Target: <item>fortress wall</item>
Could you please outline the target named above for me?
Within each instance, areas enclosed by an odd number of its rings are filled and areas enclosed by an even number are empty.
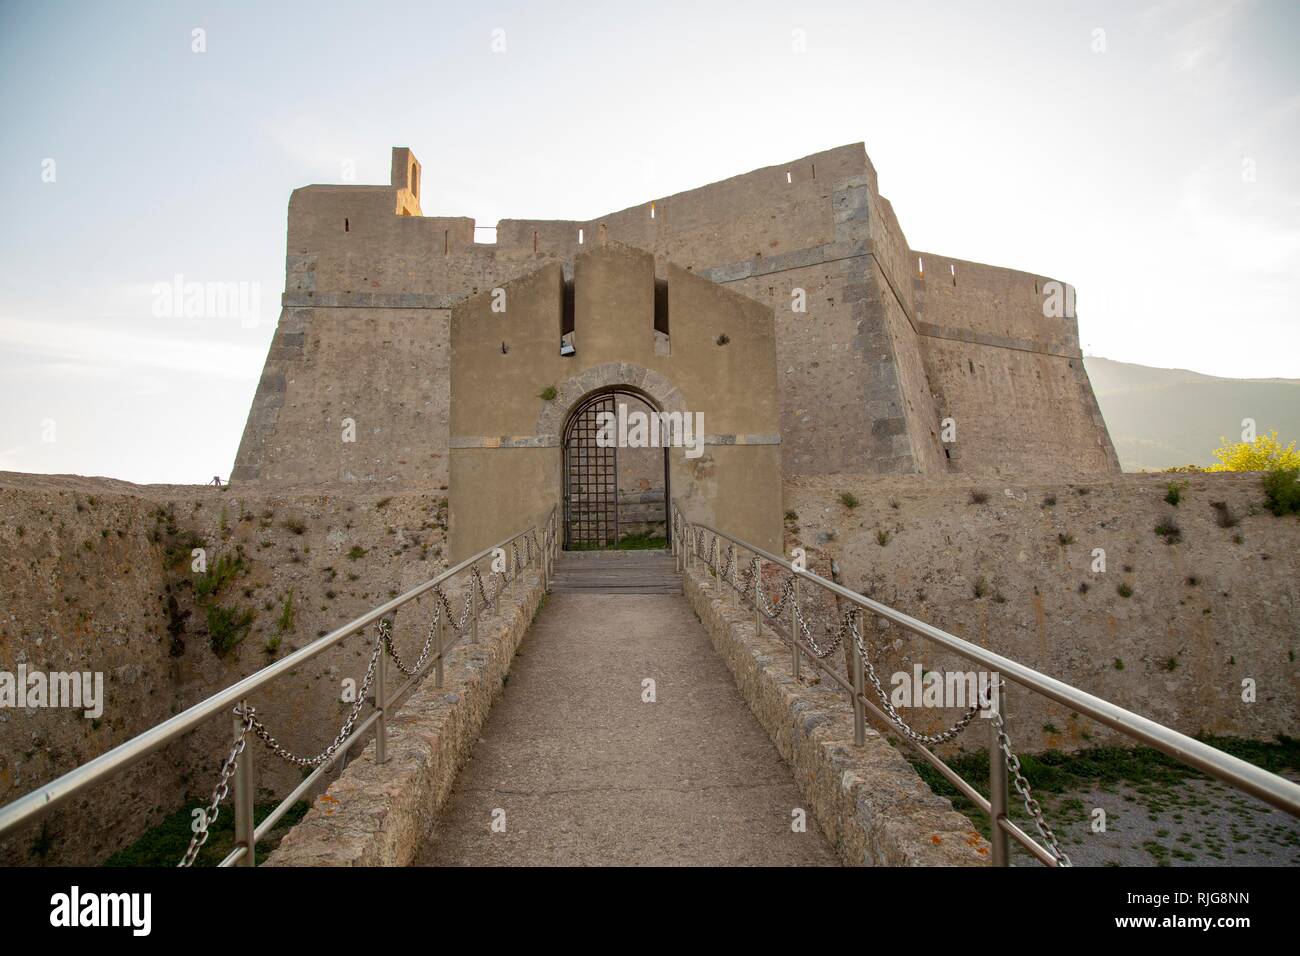
[[[862,277],[849,290],[857,301],[858,333],[854,343],[862,350],[867,369],[865,408],[870,437],[865,441],[869,466],[861,470],[877,473],[943,473],[949,468],[937,444],[936,415],[913,324],[915,309],[910,282],[905,281],[910,254],[892,205],[875,191],[874,177],[862,198],[867,215],[866,230],[841,230],[841,239],[867,239],[867,257],[853,261],[853,268]],[[846,225],[852,226],[852,215],[836,210],[837,219],[845,215]]]
[[[146,534],[155,502],[106,488],[72,490],[35,475],[16,485],[0,477],[0,670],[16,676],[20,663],[30,671],[97,672],[103,674],[103,713],[87,720],[82,709],[0,707],[0,805],[8,802],[171,716],[176,664],[167,654],[161,568],[158,552]],[[126,819],[128,838],[161,819],[157,790],[184,793],[183,770],[175,747],[122,773],[110,787],[68,804],[46,820],[0,842],[0,865],[95,863],[117,848],[117,824]]]
[[[493,312],[493,295],[487,291],[467,299],[454,308],[450,326],[452,382],[458,401],[452,404],[450,433],[454,436],[521,436],[534,434],[537,418],[544,404],[540,392],[570,374],[573,362],[558,355],[564,294],[562,270],[558,264],[551,264],[532,274],[504,284],[506,312]],[[653,295],[653,277],[649,278],[646,299]],[[505,341],[508,351],[503,353],[499,345]]]
[[[447,386],[448,355],[445,310],[327,308],[284,309],[240,446],[234,478],[241,480],[254,478],[289,484],[353,481],[382,483],[416,479],[437,486],[446,484]],[[355,442],[343,441],[344,418],[355,421]]]
[[[949,447],[957,470],[970,475],[1006,476],[1010,480],[1064,475],[1073,476],[1101,475],[1120,471],[1099,413],[1095,408],[1080,359],[931,338],[924,341],[925,367],[930,385],[940,397],[939,415],[956,420],[956,443]]]
[[[446,381],[447,310],[456,303],[556,261],[571,275],[573,258],[615,240],[655,254],[660,277],[671,261],[775,309],[783,429],[782,469],[789,474],[947,472],[952,454],[966,471],[993,471],[989,458],[937,443],[938,420],[960,406],[982,434],[996,433],[1025,409],[1025,395],[1036,396],[1035,381],[1006,381],[1007,395],[979,402],[955,374],[944,381],[926,379],[930,365],[949,371],[963,346],[930,348],[935,340],[1078,356],[1077,323],[1042,317],[1042,277],[927,254],[923,280],[890,203],[878,195],[876,174],[860,143],[772,166],[586,221],[501,220],[495,244],[476,242],[472,219],[397,214],[420,208],[410,186],[410,151],[396,150],[392,186],[310,186],[295,191],[290,203],[285,306],[233,472],[238,481],[314,482],[320,474],[443,483],[449,391]],[[313,468],[305,463],[318,449],[333,446],[333,423],[326,409],[353,374],[352,360],[375,351],[362,315],[389,331],[380,362],[417,379],[400,385],[390,424],[368,434],[370,465],[359,473],[354,450],[336,450]],[[1072,447],[1049,436],[1084,435],[1086,468],[1117,467],[1082,364],[1059,371],[1073,376],[1077,399],[1040,432],[1056,463],[1073,464]],[[371,420],[388,413],[391,394],[367,387],[358,404]],[[993,363],[1003,371],[1040,374],[1033,362],[1007,355]],[[791,313],[789,295],[796,286],[808,292],[808,315]],[[311,325],[318,355],[305,356],[304,326]],[[1039,418],[1058,409],[1029,408]],[[1101,466],[1092,463],[1092,448],[1100,448]],[[1007,464],[1025,464],[1011,449]]]
[[[824,575],[832,559],[838,561],[845,586],[1180,731],[1267,739],[1300,726],[1300,681],[1292,658],[1299,650],[1294,622],[1300,603],[1300,524],[1260,510],[1263,494],[1259,474],[1109,475],[1082,483],[1057,479],[1003,482],[962,479],[814,477],[786,480],[785,507],[799,516],[786,527],[786,548],[807,547],[810,568]],[[1009,705],[1011,737],[1018,751],[1124,744],[1127,739],[1013,685]],[[882,681],[919,663],[927,670],[973,669],[958,658],[932,653],[924,641],[895,628],[871,627],[872,650]],[[925,733],[950,725],[955,711],[911,710],[912,724]],[[1170,519],[1182,530],[1181,540],[1170,546],[1153,528]],[[1213,501],[1224,502],[1240,523],[1229,529],[1219,526]],[[1170,507],[1163,499],[1171,479],[1186,483],[1179,507]],[[1256,680],[1257,701],[1242,701],[1242,679]],[[1093,573],[1094,547],[1106,550],[1106,571]],[[837,500],[847,490],[863,502],[850,511]],[[966,749],[986,748],[988,734],[977,730]],[[989,495],[985,503],[971,503],[972,490]],[[1117,592],[1122,582],[1133,589],[1129,598]],[[975,597],[975,583],[983,580],[984,597]],[[890,534],[883,548],[877,540],[879,530]]]
[[[870,210],[870,250],[876,266],[882,274],[885,286],[881,291],[883,295],[887,293],[896,299],[909,319],[915,320],[917,307],[914,297],[912,279],[916,271],[915,258],[908,245],[892,206],[888,200],[872,192]]]
[[[599,244],[603,226],[606,238],[641,248],[686,267],[703,268],[823,245],[835,237],[829,200],[836,180],[862,173],[866,158],[860,143],[823,152],[786,164],[772,166],[657,200],[652,219],[649,202],[587,221],[501,220],[494,243],[475,243],[473,219],[395,215],[399,189],[381,186],[309,186],[293,191],[288,218],[289,256],[316,256],[314,291],[394,291],[466,295],[472,283],[502,282],[551,259],[568,259]],[[500,261],[531,260],[527,270],[501,270]]]
[[[592,221],[502,220],[495,244],[475,244],[472,219],[395,215],[405,191],[384,186],[312,186],[294,191],[289,207],[286,310],[273,342],[232,476],[295,483],[347,475],[377,480],[446,481],[441,449],[445,447],[449,396],[445,368],[447,308],[465,296],[478,294],[540,267],[599,247],[602,238],[631,242],[684,265],[707,265],[815,246],[833,239],[829,192],[833,179],[862,171],[866,156],[859,143],[746,174],[655,202],[655,218],[650,219],[648,203]],[[396,420],[366,435],[372,453],[362,473],[356,450],[335,447],[340,391],[354,381],[354,362],[374,353],[370,330],[388,331],[377,360],[416,377],[399,387],[405,395],[393,404]],[[840,329],[834,347],[808,363],[830,393],[798,401],[798,409],[853,408],[852,381],[860,373],[848,350],[851,331]],[[820,471],[867,468],[857,436],[870,427],[859,420],[825,424],[837,449],[814,443],[796,457]],[[357,381],[349,398],[371,423],[386,412],[392,394]],[[827,268],[809,300],[841,301],[834,268]],[[433,453],[417,454],[412,448],[428,441]]]
[[[33,669],[103,671],[105,704],[102,718],[94,722],[71,710],[0,708],[0,803],[7,803],[104,752],[437,573],[445,563],[446,499],[432,494],[358,494],[354,485],[343,498],[330,491],[259,495],[201,486],[141,486],[106,479],[0,473],[0,670],[13,672],[21,660]],[[162,751],[53,812],[43,835],[39,822],[0,842],[0,865],[95,865],[180,807],[207,801],[230,742],[230,719],[220,715]],[[345,677],[361,683],[373,632],[338,645],[281,679],[252,701],[273,732],[295,754],[318,754],[332,739],[350,707],[340,699]],[[211,650],[204,607],[196,601],[190,564],[191,534],[207,552],[210,569],[221,556],[243,555],[244,570],[216,594],[216,604],[254,611],[248,634],[225,658]],[[259,800],[287,794],[302,775],[257,744],[253,749]],[[423,603],[399,613],[394,633],[399,652],[408,660],[419,654],[432,608]],[[292,591],[292,626],[280,633],[284,601]],[[174,617],[182,622],[176,647],[167,627]],[[177,601],[174,616],[167,610],[168,586]],[[272,656],[266,642],[278,636],[281,644]]]
[[[867,412],[870,417],[887,421],[901,418],[905,431],[893,438],[897,445],[894,457],[900,467],[892,469],[877,468],[875,473],[914,472],[930,475],[945,475],[952,467],[939,442],[940,414],[935,404],[924,361],[921,342],[902,306],[890,290],[885,277],[876,262],[872,261],[870,267],[875,293],[870,300],[868,328],[879,328],[879,336],[888,335],[895,359],[879,369],[882,380],[891,374],[896,382],[895,393],[887,408],[881,408],[877,417],[877,402],[868,402]],[[873,421],[873,428],[880,430],[883,426]]]
[[[924,265],[924,273],[915,284],[921,303],[918,311],[919,331],[927,335],[981,342],[985,344],[1037,350],[1075,357],[1080,356],[1077,321],[1074,317],[1049,317],[1044,315],[1045,285],[1053,280],[1047,277],[920,252],[914,252]]]
[[[609,238],[647,250],[687,268],[698,269],[762,257],[770,257],[827,244],[835,239],[830,203],[836,181],[862,173],[866,156],[860,144],[819,153],[785,164],[763,168],[713,184],[653,201],[655,216],[651,219],[649,202],[593,220],[593,228],[607,225]]]
[[[1047,277],[917,252],[925,271],[913,281],[918,309],[915,323],[931,391],[935,397],[940,418],[952,416],[957,422],[957,442],[946,446],[959,471],[970,474],[1037,476],[1119,473],[1118,461],[1082,362],[1076,318],[1044,316]]]
[[[852,263],[838,262],[807,266],[725,283],[725,287],[771,307],[775,320],[778,385],[781,413],[783,471],[804,474],[869,471],[868,451],[859,436],[869,432],[871,426],[863,400],[868,369],[857,342],[858,320],[846,290],[854,280]],[[791,307],[791,290],[801,288],[806,292],[807,313],[794,313]]]
[[[665,410],[703,413],[705,435],[716,436],[699,457],[687,459],[683,448],[669,449],[671,493],[738,523],[761,541],[779,545],[780,446],[774,335],[771,312],[762,305],[670,264],[667,286],[672,332],[667,353],[657,348],[655,332],[655,258],[646,252],[611,242],[574,261],[575,356],[560,357],[558,334],[563,305],[562,271],[557,263],[505,285],[507,313],[492,313],[492,296],[486,292],[456,305],[452,320],[451,492],[455,515],[452,533],[453,556],[459,558],[488,545],[536,516],[546,514],[559,499],[561,486],[559,442],[566,417],[580,399],[598,389],[618,384],[645,391]],[[541,397],[548,385],[558,390],[553,399]],[[507,354],[499,349],[503,337],[511,343]]]

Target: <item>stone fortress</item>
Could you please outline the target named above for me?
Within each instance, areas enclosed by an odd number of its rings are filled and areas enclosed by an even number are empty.
[[[421,165],[408,148],[394,148],[389,186],[313,185],[294,191],[288,209],[287,274],[282,313],[232,472],[232,481],[300,485],[328,481],[444,483],[450,473],[452,313],[457,305],[552,265],[571,283],[584,258],[617,243],[653,256],[653,268],[640,267],[644,306],[677,268],[770,309],[774,328],[782,476],[899,474],[1038,477],[1117,474],[1118,464],[1084,369],[1074,315],[1048,317],[1049,278],[911,249],[862,145],[854,143],[585,221],[502,220],[493,243],[476,243],[474,220],[422,214]],[[510,352],[511,373],[545,388],[561,331]],[[364,440],[339,442],[343,418],[352,418]],[[579,356],[601,333],[593,327],[576,333]],[[945,418],[955,422],[955,433],[942,434]]]
[[[0,805],[55,778],[514,531],[562,512],[566,547],[663,533],[665,502],[777,553],[806,547],[811,569],[925,621],[1182,731],[1268,739],[1300,724],[1300,686],[1294,674],[1300,525],[1262,513],[1257,475],[1184,475],[1182,505],[1167,504],[1168,475],[1122,475],[1082,361],[1071,290],[1062,281],[910,249],[862,145],[855,143],[586,221],[500,221],[494,243],[476,243],[473,220],[423,215],[420,164],[407,148],[394,148],[390,186],[316,185],[295,189],[289,203],[284,303],[227,487],[139,486],[103,478],[0,474],[0,670],[34,667],[105,671],[109,710],[94,722],[51,711],[0,714]],[[89,795],[0,845],[0,863],[100,862],[202,791],[230,726],[215,721],[123,774],[109,804]],[[315,752],[342,712],[337,681],[356,672],[358,650],[336,647],[308,664],[257,705],[292,751]],[[637,448],[603,459],[578,434],[603,400],[704,416],[702,456]],[[1024,694],[1012,706],[1017,742],[1028,752],[1119,743],[1112,734],[1050,702]],[[198,544],[239,562],[239,574],[216,596],[198,596],[188,558]],[[248,615],[238,640],[218,652],[208,621],[214,607]],[[258,786],[282,795],[299,781],[296,770],[260,760]],[[910,671],[912,647],[883,630],[879,666]],[[512,617],[518,640],[539,597]],[[896,778],[928,793],[898,756]],[[1259,682],[1258,704],[1242,702],[1242,680]],[[1177,520],[1177,542],[1152,530]],[[1095,570],[1095,549],[1108,553],[1109,569]],[[501,683],[482,696],[481,720]]]

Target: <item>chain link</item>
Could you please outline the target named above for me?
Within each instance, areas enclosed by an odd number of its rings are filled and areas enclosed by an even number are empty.
[[[1004,757],[1007,769],[1011,776],[1016,790],[1023,800],[1024,806],[1050,851],[1062,867],[1073,867],[1070,858],[1059,846],[1057,838],[1045,818],[1040,804],[1034,797],[1029,783],[1022,773],[1019,759],[1012,749],[1005,722],[999,710],[995,710],[993,718],[998,737],[999,745]]]
[[[246,748],[248,735],[253,723],[252,711],[244,712],[236,705],[234,713],[243,717],[242,728],[221,769],[218,782],[214,788],[209,805],[204,812],[204,823],[202,829],[193,835],[185,855],[178,864],[178,868],[187,868],[192,866],[200,850],[207,841],[212,827],[220,815],[220,804],[229,796],[229,781],[235,771],[238,760]]]
[[[711,532],[709,551],[704,551],[705,531],[695,527],[692,539],[696,553],[719,578],[737,588],[743,597],[752,593],[752,600],[770,618],[777,619],[792,599],[794,622],[804,642],[819,659],[824,659],[842,644],[846,632],[852,635],[857,655],[886,715],[901,733],[916,743],[933,746],[953,740],[966,729],[982,707],[978,700],[955,724],[943,731],[932,734],[922,734],[911,727],[894,708],[869,657],[861,630],[856,624],[855,609],[847,612],[827,644],[823,645],[816,640],[800,601],[794,598],[795,573],[788,574],[783,584],[781,597],[774,612],[761,584],[757,556],[753,559],[742,586],[735,575],[736,544],[728,544],[726,563],[719,569],[717,557],[719,536]],[[1070,857],[1060,847],[1057,839],[1021,770],[1020,760],[1012,749],[1002,714],[995,710],[991,719],[995,720],[999,745],[1016,790],[1022,799],[1026,810],[1052,854],[1061,866],[1072,867]],[[675,523],[678,540],[684,543],[687,533],[684,520],[678,510]],[[830,633],[831,627],[823,622],[823,629]]]
[[[253,717],[253,733],[277,756],[289,763],[303,769],[314,768],[329,761],[351,734],[362,708],[366,702],[384,644],[382,638],[376,640],[362,684],[347,718],[332,743],[323,751],[312,757],[300,757],[283,747],[264,724],[255,717],[255,709],[250,708],[250,713]]]
[[[435,599],[434,615],[419,657],[408,667],[392,643],[392,620],[382,618],[377,625],[378,634],[362,683],[352,707],[340,730],[327,748],[313,757],[302,757],[294,754],[282,745],[256,715],[256,708],[236,706],[234,713],[242,718],[242,728],[224,763],[205,814],[203,828],[193,835],[187,850],[178,867],[190,867],[209,836],[211,827],[219,817],[221,804],[229,795],[230,780],[246,747],[250,733],[258,737],[277,757],[302,769],[315,768],[329,761],[350,737],[369,695],[381,654],[387,654],[403,674],[414,676],[427,663],[441,615],[445,614],[447,622],[456,633],[463,633],[472,620],[474,588],[482,597],[485,608],[493,608],[504,589],[533,559],[534,553],[541,555],[543,551],[533,528],[525,536],[525,562],[520,562],[518,536],[510,542],[513,574],[509,562],[504,572],[492,571],[493,595],[489,600],[479,567],[474,566],[459,620],[455,618],[450,601],[439,587],[431,589]]]

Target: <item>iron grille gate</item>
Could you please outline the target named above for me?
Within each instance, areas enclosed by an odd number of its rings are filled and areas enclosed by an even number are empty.
[[[601,412],[616,413],[617,392],[609,392],[591,398],[574,412],[566,429],[564,448],[564,494],[565,548],[613,547],[618,541],[618,472],[616,443],[608,447],[600,447],[596,440],[600,427],[598,416]]]

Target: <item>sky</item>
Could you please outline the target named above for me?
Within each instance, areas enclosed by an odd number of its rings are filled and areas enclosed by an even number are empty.
[[[1084,353],[1223,376],[1300,378],[1300,7],[1294,0],[784,2],[411,3],[391,2],[0,2],[0,470],[113,476],[139,482],[200,482],[228,475],[279,313],[288,194],[306,183],[388,183],[391,146],[409,145],[423,164],[421,203],[426,215],[471,216],[483,227],[503,218],[584,219],[843,144],[863,141],[912,248],[1057,277],[1075,284]],[[189,317],[160,291],[178,280],[238,289],[242,307]]]

